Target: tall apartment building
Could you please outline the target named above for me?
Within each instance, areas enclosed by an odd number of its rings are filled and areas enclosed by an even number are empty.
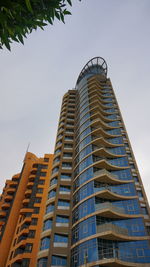
[[[57,134],[48,199],[46,203],[46,210],[44,218],[44,227],[41,236],[41,241],[38,256],[38,267],[59,267],[63,266],[68,267],[72,267],[127,266],[150,266],[150,214],[147,200],[142,183],[127,134],[110,80],[107,76],[107,65],[104,59],[98,57],[89,61],[82,70],[78,78],[75,90],[70,90],[65,94],[63,98]]]
[[[150,211],[140,175],[135,160],[119,108],[110,79],[107,76],[107,64],[103,58],[97,57],[89,61],[82,70],[78,78],[75,90],[69,90],[63,98],[57,134],[53,160],[52,164],[48,165],[49,171],[41,200],[42,212],[35,213],[35,203],[39,197],[32,188],[37,180],[33,179],[28,196],[28,204],[33,199],[32,206],[18,208],[14,234],[9,228],[12,220],[11,215],[15,202],[7,216],[8,224],[4,218],[5,207],[0,211],[3,221],[2,231],[3,235],[1,244],[3,244],[4,236],[8,237],[9,231],[11,236],[7,253],[6,267],[16,267],[20,266],[29,267],[109,267],[120,267],[127,266],[146,267],[150,266]],[[40,218],[40,222],[36,229],[37,237],[28,235],[32,229],[32,217]],[[22,226],[26,220],[30,220],[25,239],[22,239]],[[7,190],[10,186],[8,181],[6,189],[3,194],[1,208],[6,202]],[[27,176],[32,179],[34,164],[30,164],[30,170]],[[21,205],[27,204],[22,195]],[[34,197],[30,198],[33,191]],[[28,190],[24,186],[24,191]],[[23,213],[19,214],[23,208]]]
[[[47,197],[48,185],[49,187],[50,174],[52,165],[53,155],[45,154],[44,158],[37,158],[34,154],[27,152],[25,156],[24,162],[21,173],[13,176],[11,180],[7,180],[5,187],[1,196],[0,203],[0,267],[16,267],[20,266],[24,267],[31,266],[36,266],[37,257],[37,253],[39,248],[40,234],[43,222],[42,222],[45,211],[45,204]]]

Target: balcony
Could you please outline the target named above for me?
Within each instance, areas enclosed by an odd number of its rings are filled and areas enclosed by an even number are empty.
[[[29,189],[31,189],[33,187],[34,183],[32,182],[28,182],[27,187]]]
[[[10,203],[5,203],[3,204],[2,204],[1,208],[4,210],[6,210],[10,208]]]
[[[25,197],[30,197],[30,196],[32,192],[32,190],[26,190],[25,193]]]
[[[11,201],[13,198],[14,197],[10,195],[6,195],[5,198],[6,203],[7,202],[11,202]]]
[[[6,216],[6,212],[4,211],[0,211],[0,218],[4,218]]]
[[[27,213],[33,213],[33,209],[27,208],[24,208],[20,209],[20,214],[23,215]]]
[[[120,227],[110,223],[104,223],[106,224],[98,225],[97,226],[97,233],[101,233],[109,231],[113,232],[119,235],[123,235],[127,236],[126,235],[128,236],[128,230],[124,228]]]
[[[7,193],[11,195],[15,193],[14,192],[17,190],[14,188],[8,188]]]
[[[95,210],[101,212],[101,213],[105,213],[106,217],[113,217],[111,218],[115,217],[114,218],[125,216],[129,217],[129,214],[126,214],[124,208],[117,207],[112,204],[113,203],[108,202],[105,202],[101,203],[95,204]]]

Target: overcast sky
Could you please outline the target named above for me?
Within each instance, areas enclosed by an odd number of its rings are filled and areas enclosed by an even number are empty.
[[[38,30],[30,35],[25,41],[25,45],[17,44],[12,44],[12,51],[10,52],[5,49],[1,51],[0,62],[0,137],[0,191],[2,190],[6,179],[10,179],[13,175],[21,170],[23,158],[29,142],[31,143],[29,150],[41,158],[46,153],[53,153],[57,126],[59,115],[61,102],[63,94],[69,89],[74,88],[78,76],[82,68],[88,60],[95,56],[99,56],[104,57],[108,65],[108,75],[111,79],[122,113],[147,194],[150,200],[150,140],[149,136],[150,128],[149,120],[150,114],[150,27],[150,0],[83,0],[80,2],[73,0],[72,16],[68,16],[65,25],[57,21],[54,25],[46,27],[44,31]]]

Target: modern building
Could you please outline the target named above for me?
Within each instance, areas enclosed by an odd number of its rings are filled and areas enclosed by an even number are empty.
[[[44,158],[37,158],[34,154],[27,152],[25,156],[24,162],[21,173],[13,176],[11,181],[7,179],[5,187],[1,196],[0,203],[0,267],[17,267],[21,266],[23,267],[32,266],[36,266],[37,254],[39,247],[40,234],[43,222],[43,218],[45,211],[45,204],[47,197],[47,192],[49,184],[51,168],[52,166],[53,155],[45,154]]]
[[[107,76],[107,64],[103,58],[96,57],[89,61],[82,70],[78,78],[75,90],[69,90],[63,97],[55,147],[53,164],[45,215],[38,256],[38,267],[63,267],[95,267],[104,266],[111,267],[136,266],[143,267],[150,266],[150,216],[148,203],[140,176],[131,147],[119,108],[110,79]]]
[[[14,178],[26,181],[23,191],[19,190],[19,183],[16,184],[16,195],[9,200],[7,192],[10,188],[11,182],[7,182],[6,187],[2,195],[0,212],[2,229],[1,234],[2,238],[0,250],[4,253],[5,263],[1,267],[16,267],[20,266],[29,267],[123,267],[150,267],[150,212],[148,203],[141,179],[123,121],[111,82],[107,75],[107,64],[103,58],[97,57],[90,60],[85,66],[78,77],[75,90],[70,90],[64,95],[60,115],[53,160],[51,156],[46,156],[38,161],[32,153],[26,173],[24,167],[20,175],[14,176]],[[37,191],[40,186],[40,180],[44,180],[43,191]],[[35,226],[32,221],[35,217],[39,223]],[[9,244],[7,252],[3,252],[7,242]],[[19,192],[23,192],[19,201],[17,202]],[[13,201],[11,207],[6,205],[9,201]],[[13,220],[15,212],[16,212],[15,223]],[[44,177],[42,172],[47,172]],[[12,229],[10,226],[12,221]]]

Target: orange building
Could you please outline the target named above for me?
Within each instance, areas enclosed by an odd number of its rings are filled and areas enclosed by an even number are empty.
[[[36,258],[39,247],[40,233],[42,226],[42,222],[45,211],[45,204],[47,197],[47,192],[49,185],[50,176],[52,164],[53,156],[52,154],[47,154],[42,158],[37,158],[34,154],[27,152],[25,156],[24,162],[21,173],[14,175],[11,180],[7,180],[5,187],[1,196],[0,203],[0,267],[21,266],[36,266]]]

